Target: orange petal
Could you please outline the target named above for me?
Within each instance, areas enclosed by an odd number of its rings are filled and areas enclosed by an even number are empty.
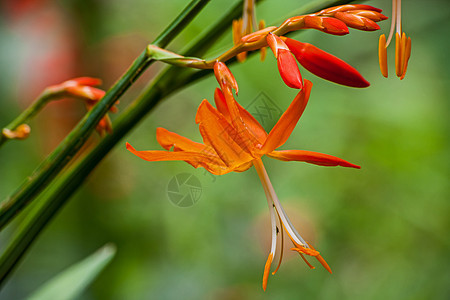
[[[206,169],[213,174],[218,175],[223,175],[234,170],[226,167],[219,157],[209,154],[205,152],[194,152],[180,151],[174,152],[158,150],[152,151],[138,151],[133,148],[129,143],[126,143],[126,148],[131,152],[137,156],[145,160],[150,161],[184,161],[189,163],[196,168],[200,166],[204,167]]]
[[[164,149],[169,150],[173,147],[175,152],[176,151],[202,152],[209,147],[203,144],[195,142],[187,138],[170,131],[160,127],[156,129],[156,137],[158,142]]]
[[[90,100],[96,100],[94,101],[101,99],[104,95],[105,93],[106,92],[100,89],[88,86],[72,86],[66,88],[67,93],[68,93],[73,96],[80,97]]]
[[[238,94],[238,86],[236,81],[233,75],[227,66],[222,62],[217,61],[214,65],[214,73],[219,84],[221,88],[227,87],[231,89],[235,89],[236,94]]]
[[[261,153],[264,154],[271,152],[280,146],[284,144],[289,137],[306,107],[309,97],[312,86],[311,82],[305,79],[305,83],[303,88],[297,95],[288,108],[283,114],[275,125],[270,132],[261,150]]]
[[[339,158],[334,156],[329,155],[316,152],[301,150],[284,150],[280,151],[273,151],[266,154],[268,156],[272,158],[284,161],[300,161],[318,165],[325,166],[339,166],[355,168],[360,169],[361,167]]]
[[[222,114],[217,111],[207,100],[203,100],[197,111],[196,120],[199,125],[200,132],[206,145],[212,146],[218,155],[228,167],[235,167],[252,160],[251,151],[249,148],[252,142],[248,140],[229,123]]]
[[[383,76],[386,78],[388,77],[388,72],[387,57],[386,38],[384,34],[382,34],[379,39],[379,45],[378,49],[379,59],[380,70]]]
[[[75,83],[76,85],[89,86],[97,86],[102,84],[102,80],[97,78],[85,77],[77,77],[79,78],[74,78],[65,82],[66,83]]]
[[[234,101],[239,111],[239,114],[245,124],[246,129],[255,137],[260,144],[261,144],[266,140],[267,134],[263,127],[260,124],[251,114],[236,101]],[[222,113],[228,122],[231,122],[230,112],[229,112],[225,97],[220,89],[216,88],[214,96],[216,106],[219,112]]]

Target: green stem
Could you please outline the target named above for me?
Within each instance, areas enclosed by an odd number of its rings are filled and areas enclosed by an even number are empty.
[[[143,72],[153,61],[149,59],[145,49],[124,74],[105,95],[85,116],[61,143],[43,162],[33,173],[16,191],[0,204],[0,229],[4,227],[20,211],[40,192],[47,186],[70,161],[83,145],[100,120],[121,96]],[[183,11],[167,28],[162,34],[157,37],[153,44],[164,48],[201,10],[210,0],[193,0]]]
[[[32,104],[16,118],[14,120],[4,127],[4,129],[8,129],[14,131],[19,125],[27,123],[46,105],[49,100],[56,95],[47,89],[44,90]],[[4,143],[10,139],[5,137],[0,131],[0,147]]]
[[[211,70],[200,70],[180,69],[172,66],[167,68],[139,98],[121,115],[115,123],[113,134],[106,137],[79,162],[69,170],[51,186],[47,192],[39,198],[38,204],[26,218],[22,225],[14,236],[7,249],[0,258],[0,285],[17,264],[39,234],[81,185],[91,172],[117,143],[132,129],[165,97],[186,85],[211,74]],[[202,56],[229,27],[230,22],[239,15],[241,4],[237,5],[203,36],[184,52],[184,56]],[[228,64],[236,63],[236,59],[231,59]],[[326,8],[329,6],[317,8],[319,9]],[[254,51],[248,55],[254,55]]]

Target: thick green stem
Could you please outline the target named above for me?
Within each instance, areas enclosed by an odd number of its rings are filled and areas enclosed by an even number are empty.
[[[0,204],[0,230],[40,192],[44,189],[67,164],[83,145],[100,120],[121,96],[152,62],[149,58],[145,49],[124,74],[95,106],[85,116],[65,139],[61,143],[27,179],[16,191]],[[185,26],[190,21],[194,18],[210,0],[193,0],[183,11],[153,43],[160,47],[165,47]]]

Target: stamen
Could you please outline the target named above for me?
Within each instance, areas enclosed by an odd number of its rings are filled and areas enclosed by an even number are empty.
[[[388,76],[387,56],[386,39],[385,35],[383,34],[382,34],[379,39],[379,49],[378,47],[379,61],[380,69],[383,76],[387,78]]]
[[[396,42],[395,55],[395,59],[396,75],[399,77],[401,77],[402,73],[401,67],[402,63],[401,58],[402,49],[401,44],[401,38],[399,33],[396,33]]]
[[[284,227],[289,236],[294,243],[306,248],[309,247],[302,237],[298,233],[287,216],[287,215],[280,203],[271,183],[263,164],[260,158],[253,160],[253,163],[263,185],[267,187],[270,197],[273,202]]]
[[[320,254],[316,256],[316,258],[328,272],[332,274],[332,273],[331,269],[327,263]],[[313,246],[308,243],[308,245],[309,245],[311,249],[315,250]]]
[[[386,47],[388,47],[391,41],[393,36],[396,23],[397,17],[397,0],[393,0],[392,3],[392,17],[390,30],[388,38],[386,43]]]
[[[272,275],[275,275],[279,268],[280,268],[283,256],[284,246],[284,239],[283,226],[280,218],[278,213],[277,211],[278,220],[281,228],[280,231],[281,236],[280,253],[279,260],[278,264],[276,268],[272,273]]]
[[[298,252],[304,261],[310,268],[311,269],[315,269],[315,267],[309,263],[309,262],[304,256],[302,253]]]
[[[273,255],[274,254],[270,253],[265,265],[263,276],[263,281],[262,286],[264,291],[266,290],[267,286],[268,279],[270,268],[273,259]]]
[[[397,8],[396,15],[397,13],[396,29],[397,33],[401,34],[402,33],[401,18],[401,0],[397,0]]]
[[[411,39],[409,36],[406,43],[405,56],[404,54],[403,69],[403,73],[401,77],[400,76],[400,80],[404,79],[407,69],[408,63],[411,53]]]

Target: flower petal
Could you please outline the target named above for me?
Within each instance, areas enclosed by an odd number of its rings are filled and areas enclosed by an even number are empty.
[[[169,150],[173,147],[173,151],[177,151],[203,152],[207,148],[211,148],[203,144],[195,142],[187,138],[177,134],[173,132],[171,132],[166,129],[159,127],[156,131],[156,137],[158,142],[164,149]]]
[[[126,148],[131,152],[137,156],[145,160],[150,161],[183,161],[187,162],[197,169],[199,166],[203,167],[211,173],[215,175],[222,175],[234,171],[231,169],[226,167],[226,166],[217,155],[212,155],[208,153],[202,152],[174,151],[176,152],[158,150],[150,151],[138,151],[128,143],[126,143]]]
[[[289,48],[302,66],[315,75],[327,80],[340,84],[352,87],[367,87],[371,84],[364,79],[362,75],[353,67],[344,61],[308,43],[303,43],[289,38],[285,38],[285,41]]]
[[[270,132],[262,148],[261,149],[261,153],[264,154],[271,152],[280,146],[284,144],[289,137],[306,107],[309,97],[312,86],[311,82],[305,79],[304,87],[297,95],[288,108],[283,114],[275,125]]]
[[[261,144],[266,140],[267,134],[263,127],[260,124],[251,114],[236,101],[234,101],[239,111],[239,114],[245,124],[246,127],[250,132],[258,141]],[[231,122],[230,113],[228,110],[228,108],[225,97],[220,89],[216,88],[214,96],[216,106],[219,112],[226,118],[228,122]]]
[[[228,167],[232,168],[240,165],[253,159],[250,148],[252,146],[252,142],[245,138],[245,136],[229,123],[222,114],[217,111],[207,100],[203,100],[197,111],[196,122],[199,123],[199,128],[205,144],[212,146],[218,155]]]
[[[273,151],[266,154],[268,156],[272,158],[284,161],[300,161],[318,165],[325,166],[339,166],[355,168],[360,169],[361,167],[339,158],[334,156],[329,155],[316,152],[301,150],[284,150],[280,151]]]

